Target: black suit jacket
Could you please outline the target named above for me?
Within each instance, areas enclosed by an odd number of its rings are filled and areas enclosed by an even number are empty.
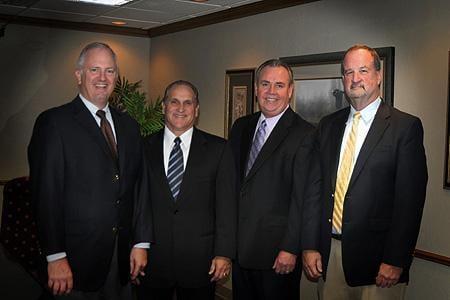
[[[234,124],[231,132],[230,139],[238,174],[238,191],[239,195],[238,214],[238,261],[241,266],[252,269],[271,269],[279,251],[283,250],[298,255],[300,250],[301,209],[305,196],[305,185],[308,172],[313,139],[313,127],[294,112],[289,107],[282,116],[266,141],[247,176],[245,174],[248,157],[260,112],[240,118]]]
[[[147,198],[146,171],[143,157],[142,144],[137,123],[128,116],[111,108],[117,140],[119,158],[117,163],[112,157],[105,139],[99,127],[91,114],[78,96],[70,103],[45,111],[37,118],[28,151],[33,196],[40,239],[45,256],[65,251],[74,277],[74,288],[83,291],[96,291],[102,286],[109,270],[116,236],[118,243],[118,261],[122,284],[129,279],[129,255],[132,245],[141,242],[150,242],[152,238],[152,225]]]
[[[231,152],[227,146],[224,139],[194,128],[193,134],[180,192],[177,201],[173,199],[168,183],[163,163],[163,147],[164,129],[146,139],[145,144],[145,151],[149,166],[152,205],[154,220],[155,244],[151,246],[149,253],[149,262],[143,283],[151,287],[169,287],[177,284],[183,287],[193,288],[208,285],[211,278],[208,274],[212,259],[216,256],[222,256],[233,259],[235,255],[236,223],[236,204],[234,188],[235,177]]]
[[[408,273],[419,230],[426,190],[427,176],[426,158],[423,143],[423,129],[419,119],[382,103],[379,108],[356,161],[345,198],[342,231],[342,262],[347,283],[351,286],[356,286],[374,284],[381,262],[404,268],[400,282],[408,281]],[[309,219],[320,220],[308,228],[317,233],[309,236],[316,236],[304,242],[304,249],[319,249],[322,255],[325,274],[329,256],[331,240],[333,201],[341,144],[346,121],[349,114],[349,107],[324,118],[319,124],[317,138],[323,182],[322,195],[322,215],[317,214]]]

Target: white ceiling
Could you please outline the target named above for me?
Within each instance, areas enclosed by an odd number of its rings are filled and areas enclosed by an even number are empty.
[[[262,0],[212,0],[202,3],[195,2],[188,0],[137,0],[120,7],[116,7],[88,4],[80,2],[73,2],[62,0],[0,0],[0,14],[24,17],[29,17],[45,19],[52,19],[64,21],[112,25],[112,21],[123,21],[127,23],[125,27],[144,29],[148,29],[204,15],[255,2],[259,2]]]

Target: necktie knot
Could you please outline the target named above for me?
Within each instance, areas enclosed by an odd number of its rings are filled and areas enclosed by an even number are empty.
[[[103,110],[98,110],[96,113],[97,116],[101,118],[99,119],[105,119],[106,117],[106,112]]]
[[[174,147],[176,147],[180,146],[181,141],[180,137],[176,137],[174,140],[174,145],[175,143]]]

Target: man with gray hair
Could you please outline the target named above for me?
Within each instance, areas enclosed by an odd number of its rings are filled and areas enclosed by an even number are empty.
[[[142,273],[147,261],[147,249],[152,238],[151,214],[148,199],[147,174],[139,128],[136,122],[126,114],[115,110],[107,104],[119,73],[114,52],[107,44],[95,42],[86,46],[80,54],[75,72],[80,94],[70,103],[45,111],[37,118],[28,150],[33,201],[35,208],[40,241],[47,261],[48,287],[57,298],[70,299],[127,299],[131,297],[128,281]]]

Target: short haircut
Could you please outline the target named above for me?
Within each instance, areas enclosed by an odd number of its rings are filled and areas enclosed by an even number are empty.
[[[259,66],[256,71],[256,83],[258,84],[261,73],[264,68],[269,67],[282,67],[286,69],[289,75],[289,83],[291,86],[294,82],[293,76],[293,72],[289,65],[285,62],[280,60],[281,59],[271,59],[266,61]]]
[[[371,55],[373,59],[373,65],[377,72],[381,70],[381,61],[379,56],[375,49],[363,44],[355,44],[347,50],[346,51],[341,62],[341,74],[344,75],[344,62],[346,55],[350,52],[357,50],[364,50],[368,51]]]
[[[184,80],[176,80],[168,85],[165,90],[163,101],[166,102],[168,99],[169,94],[173,88],[177,87],[178,86],[186,86],[190,88],[193,91],[195,100],[199,105],[199,95],[198,90],[191,82]]]
[[[82,50],[77,61],[77,69],[82,69],[84,66],[85,59],[88,51],[92,50],[93,49],[103,49],[107,50],[111,53],[114,63],[117,69],[117,61],[115,52],[112,49],[108,44],[99,42],[94,42],[85,46]]]

